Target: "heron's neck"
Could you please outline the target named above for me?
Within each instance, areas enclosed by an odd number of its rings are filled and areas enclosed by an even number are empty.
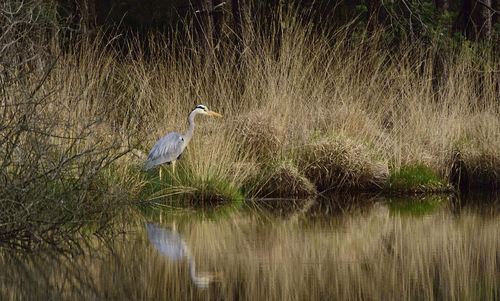
[[[198,288],[202,289],[206,289],[210,283],[211,281],[210,277],[208,276],[199,276],[196,272],[196,267],[194,257],[190,255],[188,255],[190,277],[192,281]]]
[[[196,267],[194,258],[191,256],[189,256],[188,259],[190,275],[191,280],[194,282],[196,282],[197,278],[198,278],[196,274]]]
[[[185,134],[184,135],[184,140],[186,144],[190,141],[194,133],[195,123],[194,119],[195,119],[196,112],[194,111],[192,111],[188,116],[188,128]]]

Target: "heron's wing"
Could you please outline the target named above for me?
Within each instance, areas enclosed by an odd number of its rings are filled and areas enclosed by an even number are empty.
[[[175,261],[180,260],[187,255],[188,251],[186,246],[180,234],[169,229],[163,228],[151,223],[147,223],[146,228],[148,235],[149,239],[158,251],[169,259]]]
[[[182,152],[184,143],[183,137],[177,133],[173,132],[166,135],[157,141],[149,153],[147,160],[143,169],[147,170],[159,165],[176,160]]]

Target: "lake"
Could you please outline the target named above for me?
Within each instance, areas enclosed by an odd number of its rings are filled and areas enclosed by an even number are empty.
[[[500,300],[500,198],[496,195],[475,195],[471,197],[459,197],[447,195],[403,197],[358,195],[326,198],[315,200],[255,200],[242,203],[195,210],[173,204],[148,206],[121,234],[93,239],[83,244],[80,252],[68,253],[41,251],[34,254],[2,252],[0,256],[1,279],[0,296],[2,300],[76,300],[355,300]]]

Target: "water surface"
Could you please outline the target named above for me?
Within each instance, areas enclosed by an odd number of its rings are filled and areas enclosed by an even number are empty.
[[[483,196],[473,202],[455,199],[451,196],[439,196],[399,199],[370,196],[347,196],[322,200],[279,200],[247,202],[241,206],[224,206],[203,210],[175,208],[148,210],[125,234],[109,238],[92,240],[83,254],[64,254],[49,252],[30,254],[3,252],[0,261],[2,270],[0,294],[2,300],[26,299],[157,300],[339,300],[494,300],[500,297],[500,224],[497,196]]]

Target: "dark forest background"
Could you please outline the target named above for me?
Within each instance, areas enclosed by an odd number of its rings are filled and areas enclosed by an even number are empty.
[[[460,40],[466,39],[473,42],[491,42],[498,45],[500,9],[500,0],[419,0],[415,1],[405,0],[398,1],[364,0],[347,1],[343,0],[308,0],[286,1],[275,0],[265,1],[233,0],[229,1],[213,0],[184,1],[180,0],[153,0],[149,1],[133,0],[80,0],[74,1],[58,0],[52,3],[57,9],[57,17],[60,23],[64,24],[69,32],[91,37],[98,28],[115,29],[122,33],[129,32],[143,33],[153,30],[169,33],[172,26],[176,28],[176,33],[186,34],[188,28],[195,29],[197,40],[201,43],[217,45],[220,39],[227,37],[242,41],[245,31],[252,29],[252,23],[273,22],[265,16],[287,8],[294,7],[301,18],[312,20],[319,30],[338,28],[348,25],[358,32],[382,31],[387,41],[393,43],[421,38],[446,43],[450,39]]]

